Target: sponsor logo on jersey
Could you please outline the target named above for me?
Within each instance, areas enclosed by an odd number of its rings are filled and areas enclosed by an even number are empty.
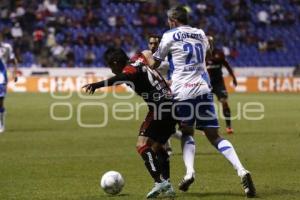
[[[183,41],[184,39],[191,38],[197,40],[203,40],[203,36],[201,34],[191,33],[183,32],[179,31],[179,32],[174,33],[173,36],[174,41]]]
[[[204,70],[200,67],[196,66],[185,66],[183,71],[185,72],[196,71],[201,71]]]
[[[199,87],[203,85],[205,85],[205,84],[198,82],[196,83],[186,83],[185,82],[184,87],[189,88],[195,87]]]

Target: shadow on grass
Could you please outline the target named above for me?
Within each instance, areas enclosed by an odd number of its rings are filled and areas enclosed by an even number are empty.
[[[196,157],[197,155],[208,156],[215,156],[221,154],[217,152],[196,152]],[[172,156],[182,156],[182,152],[174,152],[173,151]]]
[[[300,190],[294,190],[278,189],[280,190],[268,191],[258,191],[258,193],[256,197],[250,199],[286,199],[287,197],[287,195],[293,199],[300,199]],[[236,197],[245,198],[245,195],[242,193],[227,193],[223,192],[219,193],[214,192],[204,193],[198,193],[193,192],[189,193],[180,193],[176,195],[177,199],[180,199],[180,197],[196,197],[200,198],[209,199],[213,197]]]
[[[107,195],[103,194],[99,195],[87,196],[79,198],[82,200],[98,200],[109,199],[107,200],[112,199],[122,199],[124,197],[128,197],[131,195],[127,194],[121,193],[123,194],[115,195]]]
[[[289,198],[294,199],[300,199],[300,190],[282,189],[277,189],[273,188],[275,189],[271,191],[258,191],[258,197],[262,199],[272,199],[276,197],[276,199],[285,199]],[[288,196],[290,197],[285,197]]]
[[[234,193],[211,193],[200,193],[192,192],[190,193],[177,193],[175,197],[168,197],[160,196],[156,199],[163,199],[174,200],[178,199],[179,200],[182,198],[200,198],[209,199],[212,197],[244,197],[243,194],[239,193],[240,194]],[[88,196],[80,198],[82,200],[105,200],[122,199],[125,197],[127,198],[125,199],[130,199],[129,196],[131,195],[127,194],[113,195],[108,195],[102,194],[104,195],[98,195]],[[135,198],[132,196],[133,199],[137,199]]]
[[[242,193],[227,193],[223,192],[219,193],[215,192],[202,193],[190,192],[188,193],[181,193],[177,194],[177,198],[184,197],[197,197],[201,198],[210,197],[216,196],[215,197],[221,196],[232,197],[244,197]]]

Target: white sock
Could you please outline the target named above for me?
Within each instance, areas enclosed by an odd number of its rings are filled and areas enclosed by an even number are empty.
[[[195,149],[195,144],[194,140],[192,136],[183,136],[182,138],[181,136],[181,141],[183,156],[183,160],[185,164],[186,168],[186,173],[189,174],[190,174],[195,172],[194,167]]]
[[[217,147],[220,153],[222,153],[229,162],[233,165],[234,169],[236,169],[239,176],[242,176],[246,170],[245,169],[241,163],[239,159],[237,154],[236,153],[234,148],[231,143],[227,140],[224,139],[218,143]]]
[[[171,136],[174,138],[181,140],[182,136],[182,132],[179,130],[178,130]]]

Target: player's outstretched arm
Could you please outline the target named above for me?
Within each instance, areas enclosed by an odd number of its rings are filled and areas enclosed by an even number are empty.
[[[85,89],[85,92],[90,94],[94,94],[94,93],[97,88],[101,88],[97,85],[99,84],[100,86],[101,82],[96,82],[98,83],[93,83],[84,85],[82,88]]]
[[[82,87],[84,90],[85,88],[85,92],[90,94],[94,94],[95,90],[103,87],[107,87],[115,85],[118,85],[128,81],[129,80],[127,75],[122,73],[123,74],[117,75],[115,76],[103,81],[87,84]]]
[[[233,83],[235,87],[237,86],[237,82],[236,77],[232,68],[226,60],[224,58],[223,64],[229,73],[232,78],[233,78]]]

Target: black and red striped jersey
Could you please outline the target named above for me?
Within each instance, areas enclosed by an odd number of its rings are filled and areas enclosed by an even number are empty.
[[[217,81],[223,80],[223,75],[222,68],[224,64],[225,60],[225,56],[222,50],[216,49],[214,49],[212,53],[211,57],[209,57],[206,61],[207,70],[210,76],[211,82],[219,82]]]
[[[149,68],[146,57],[142,53],[138,53],[132,57],[129,62],[127,66],[126,65],[121,73],[126,75],[128,84],[137,94],[143,98],[145,102],[149,103],[153,103],[156,105],[163,102],[167,102],[172,101],[172,94],[170,89],[168,85],[160,73],[157,70]]]

